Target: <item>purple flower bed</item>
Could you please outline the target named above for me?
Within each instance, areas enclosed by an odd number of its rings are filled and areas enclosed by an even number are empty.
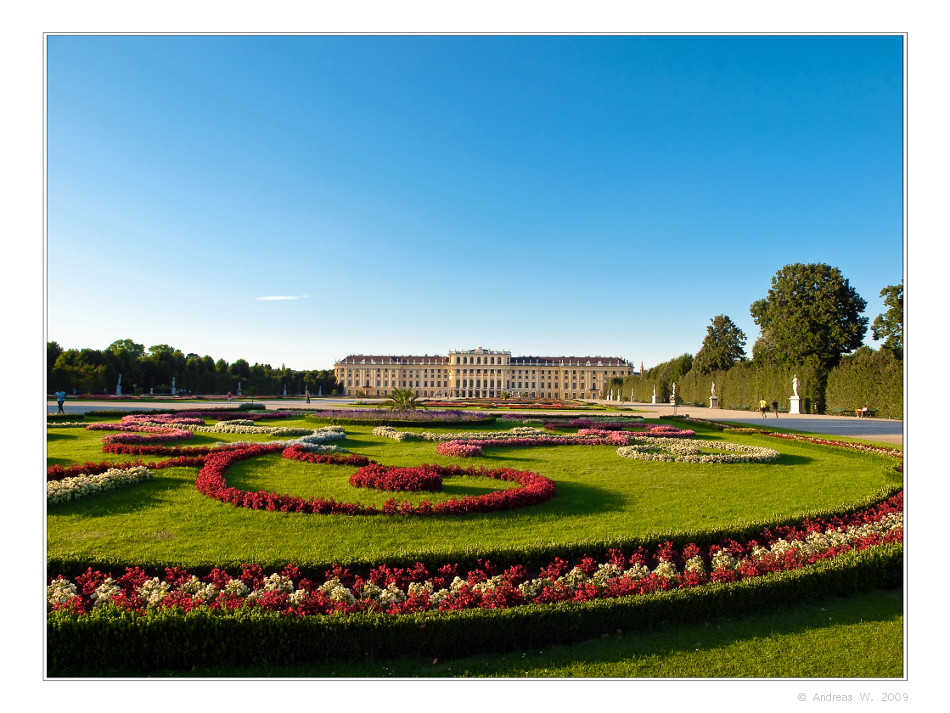
[[[422,410],[402,412],[394,412],[387,409],[328,409],[326,410],[308,410],[306,415],[318,418],[375,421],[409,421],[422,423],[431,422],[457,422],[461,423],[481,421],[495,417],[489,414],[478,412],[454,410]]]

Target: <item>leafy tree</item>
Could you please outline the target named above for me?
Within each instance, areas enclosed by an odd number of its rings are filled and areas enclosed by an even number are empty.
[[[48,386],[51,385],[52,379],[52,370],[58,358],[63,352],[63,348],[57,342],[53,341],[51,342],[47,342],[47,380]]]
[[[897,358],[902,359],[903,353],[903,281],[897,285],[887,286],[882,289],[879,296],[884,297],[884,305],[888,308],[885,313],[876,317],[871,325],[872,337],[875,341],[884,341],[883,348],[890,350]]]
[[[699,351],[695,356],[692,363],[692,368],[704,375],[717,370],[727,370],[746,357],[744,349],[746,341],[746,335],[725,315],[718,315],[710,320],[712,326],[707,327],[707,334]]]
[[[867,304],[849,284],[838,269],[824,264],[795,264],[785,265],[772,279],[772,285],[767,297],[753,303],[749,311],[762,334],[753,349],[753,359],[759,362],[790,365],[816,362],[826,368],[835,365],[843,354],[860,347],[866,332],[868,319],[860,316]]]
[[[390,394],[383,400],[382,404],[391,411],[400,412],[405,412],[414,410],[418,407],[417,398],[411,389],[403,389],[394,388]]]

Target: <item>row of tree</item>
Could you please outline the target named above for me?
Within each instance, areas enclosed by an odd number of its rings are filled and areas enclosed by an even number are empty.
[[[107,349],[64,349],[55,341],[47,343],[47,388],[49,392],[63,391],[90,394],[115,393],[121,373],[122,394],[143,393],[167,394],[171,392],[173,380],[178,393],[213,394],[236,393],[239,384],[244,395],[282,394],[285,388],[288,394],[303,394],[308,389],[312,394],[337,392],[338,386],[332,370],[295,371],[284,366],[276,369],[267,364],[250,364],[242,358],[230,363],[223,359],[183,352],[165,344],[146,347],[129,339],[114,341]]]
[[[643,372],[639,377],[613,381],[607,390],[621,388],[624,397],[650,402],[655,387],[657,401],[669,401],[673,382],[679,384],[678,396],[688,402],[701,402],[709,398],[710,381],[715,381],[721,406],[752,406],[761,398],[785,400],[792,375],[807,376],[809,392],[804,402],[810,413],[867,406],[899,418],[903,409],[903,284],[885,286],[881,292],[886,310],[871,323],[872,338],[883,343],[878,351],[862,346],[869,320],[861,315],[867,304],[837,269],[824,264],[789,264],[777,272],[766,297],[751,304],[750,313],[761,330],[750,361],[745,354],[746,336],[726,314],[713,317],[699,351],[693,356],[687,353]]]

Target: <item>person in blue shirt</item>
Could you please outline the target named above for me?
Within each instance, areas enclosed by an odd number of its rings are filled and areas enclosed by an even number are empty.
[[[62,390],[55,392],[58,405],[58,413],[64,413],[64,402],[66,398],[66,392]]]

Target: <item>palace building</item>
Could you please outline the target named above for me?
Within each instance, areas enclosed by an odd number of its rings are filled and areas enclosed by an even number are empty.
[[[387,396],[394,388],[410,389],[419,397],[461,397],[500,398],[505,391],[514,397],[577,399],[598,397],[611,378],[622,377],[635,373],[633,363],[617,357],[544,357],[524,356],[512,357],[510,351],[498,351],[480,347],[470,350],[449,352],[448,356],[382,356],[350,355],[334,364],[335,377],[346,395]]]

